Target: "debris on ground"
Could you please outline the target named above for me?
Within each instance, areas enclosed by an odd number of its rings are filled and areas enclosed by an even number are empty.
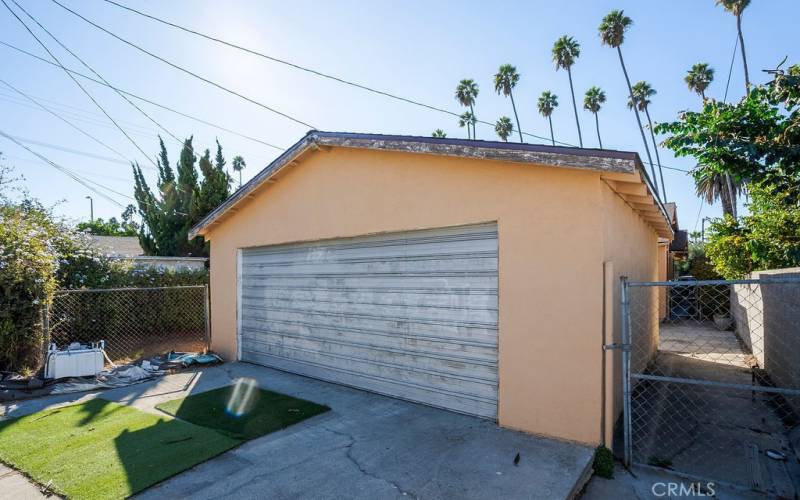
[[[33,398],[54,394],[63,394],[121,387],[131,385],[181,371],[197,365],[205,366],[223,362],[222,358],[211,352],[171,352],[137,360],[123,365],[107,364],[105,369],[94,376],[61,378],[53,380],[43,380],[38,377],[24,377],[20,375],[6,372],[0,373],[0,401],[9,401]]]

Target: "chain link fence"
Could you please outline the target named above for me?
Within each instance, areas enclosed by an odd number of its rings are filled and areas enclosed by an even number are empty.
[[[105,340],[107,353],[113,362],[122,362],[172,351],[185,352],[195,352],[207,349],[209,344],[208,292],[207,285],[165,287],[68,290],[57,291],[49,309],[47,319],[48,343],[55,343],[60,349],[74,342],[87,343]]]
[[[770,280],[647,282],[625,284],[623,316],[627,316],[628,368],[626,395],[626,461],[634,463],[671,469],[693,477],[729,483],[788,498],[796,498],[795,485],[800,477],[800,463],[790,438],[800,430],[800,280],[785,278]]]

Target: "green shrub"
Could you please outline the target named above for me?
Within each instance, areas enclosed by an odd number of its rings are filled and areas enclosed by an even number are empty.
[[[0,370],[26,372],[35,369],[41,361],[44,333],[42,320],[44,307],[48,304],[57,285],[55,277],[58,261],[51,247],[52,242],[46,228],[41,225],[37,214],[20,207],[0,206]]]
[[[0,371],[31,372],[41,365],[44,339],[43,309],[52,302],[53,294],[58,288],[67,289],[153,287],[207,284],[208,270],[169,270],[136,268],[129,262],[112,260],[93,248],[91,240],[87,234],[73,230],[65,223],[55,218],[51,212],[36,201],[27,200],[18,204],[0,203]],[[155,313],[174,316],[176,324],[186,320],[187,312],[171,302],[154,299],[137,306],[138,317],[145,321]],[[84,325],[112,325],[115,317],[111,303],[97,303],[77,320]],[[171,304],[176,311],[166,311]]]
[[[601,477],[609,479],[613,478],[614,474],[614,458],[612,452],[602,444],[595,449],[593,464],[593,470],[595,474]]]

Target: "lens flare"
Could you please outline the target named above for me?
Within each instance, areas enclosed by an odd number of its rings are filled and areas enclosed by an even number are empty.
[[[226,406],[226,413],[235,417],[241,417],[250,411],[255,403],[258,393],[256,380],[249,378],[239,378],[234,381],[234,385]]]

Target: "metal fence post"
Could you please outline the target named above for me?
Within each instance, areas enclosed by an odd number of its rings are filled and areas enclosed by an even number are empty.
[[[623,389],[623,416],[624,438],[624,465],[629,468],[631,464],[632,447],[631,440],[631,408],[630,365],[631,347],[629,286],[627,276],[620,276],[621,292],[621,326],[622,328],[621,337],[622,344],[627,347],[622,349]]]
[[[46,362],[50,344],[50,306],[49,302],[45,302],[42,309],[42,318],[43,340],[43,363]]]
[[[207,283],[204,287],[204,300],[205,332],[206,350],[210,350],[211,346],[211,338],[210,315],[210,299],[209,286]]]

